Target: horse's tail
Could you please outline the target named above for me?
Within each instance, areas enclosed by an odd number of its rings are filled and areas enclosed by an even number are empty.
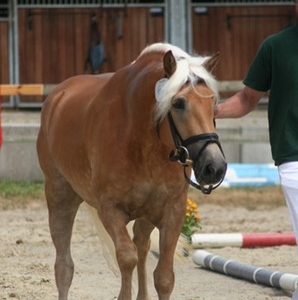
[[[112,270],[115,275],[119,275],[119,270],[117,267],[117,263],[115,254],[115,250],[113,242],[111,238],[104,227],[98,216],[97,212],[98,211],[89,205],[87,204],[86,203],[85,207],[92,220],[92,224],[95,228],[96,233],[99,238],[101,243],[102,251],[104,257],[107,263],[110,270]]]
[[[115,275],[119,275],[119,271],[117,262],[116,258],[114,245],[111,238],[104,227],[102,223],[99,219],[96,209],[86,204],[86,209],[91,217],[93,225],[100,240],[102,249],[103,255],[109,267]],[[179,260],[184,259],[191,250],[191,246],[186,238],[181,235],[178,240],[175,253],[175,257]],[[159,255],[159,233],[157,229],[154,229],[150,237],[151,240],[150,251],[157,259]],[[130,222],[127,226],[128,232],[132,238],[132,227],[134,223]]]

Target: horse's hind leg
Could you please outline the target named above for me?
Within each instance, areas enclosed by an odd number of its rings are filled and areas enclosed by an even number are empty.
[[[149,300],[150,298],[148,294],[147,281],[146,263],[147,257],[148,252],[150,248],[150,234],[154,228],[153,224],[143,219],[139,219],[135,221],[133,229],[134,236],[133,240],[137,248],[138,256],[137,270],[138,272],[138,287],[139,285],[137,300]]]
[[[132,241],[128,233],[126,226],[128,219],[127,215],[121,211],[118,207],[114,208],[108,205],[111,201],[106,200],[105,203],[98,212],[98,214],[102,222],[102,223],[112,239],[115,247],[116,258],[121,274],[121,287],[119,295],[118,300],[132,300],[132,279],[133,271],[137,264],[138,257],[137,256],[137,250],[135,245]]]
[[[49,223],[51,235],[56,250],[55,273],[55,278],[59,296],[58,300],[67,300],[69,289],[72,281],[74,269],[74,264],[71,256],[70,247],[71,237],[74,220],[78,209],[82,201],[77,195],[61,175],[60,177],[50,181],[46,181],[45,189],[49,214]]]

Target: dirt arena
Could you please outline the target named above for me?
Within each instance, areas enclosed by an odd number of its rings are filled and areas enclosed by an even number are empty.
[[[55,253],[49,234],[47,219],[47,211],[44,198],[41,196],[35,199],[12,199],[0,198],[0,300],[16,299],[29,300],[44,300],[57,299],[53,268]],[[219,188],[209,196],[205,196],[191,190],[190,195],[191,199],[198,201],[202,228],[201,233],[264,232],[287,232],[291,230],[287,209],[279,188],[249,189],[243,190]],[[119,287],[119,279],[109,268],[101,253],[101,247],[86,210],[82,207],[78,214],[73,233],[72,252],[75,263],[75,274],[69,297],[70,300],[106,300],[117,299]],[[289,295],[280,290],[225,276],[205,270],[195,265],[190,257],[184,260],[177,260],[175,265],[176,273],[176,283],[172,298],[178,300],[189,300],[200,299],[204,300],[281,299],[290,299]],[[288,273],[298,273],[298,257],[296,247],[290,246],[249,249],[228,247],[219,249],[204,249],[208,251],[237,261]],[[153,271],[156,260],[152,255],[149,260],[149,269]],[[152,299],[157,299],[153,286],[152,280],[150,280],[150,291]]]

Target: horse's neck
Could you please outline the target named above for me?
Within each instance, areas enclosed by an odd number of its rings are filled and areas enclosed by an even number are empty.
[[[155,82],[162,77],[160,65],[157,55],[155,60],[150,59],[146,54],[146,58],[138,60],[136,62],[121,69],[112,75],[104,76],[105,81],[98,93],[93,99],[91,105],[89,106],[88,119],[97,121],[99,125],[105,123],[105,128],[121,128],[122,131],[125,132],[128,138],[132,138],[136,136],[140,139],[148,139],[150,136],[155,139],[156,131],[154,121],[155,105],[156,101],[154,92],[155,86]]]

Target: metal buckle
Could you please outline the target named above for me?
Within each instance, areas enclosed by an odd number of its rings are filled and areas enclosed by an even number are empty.
[[[186,147],[182,146],[179,146],[179,149],[177,149],[178,153],[178,162],[184,166],[192,166],[193,162],[190,158],[189,153]]]

